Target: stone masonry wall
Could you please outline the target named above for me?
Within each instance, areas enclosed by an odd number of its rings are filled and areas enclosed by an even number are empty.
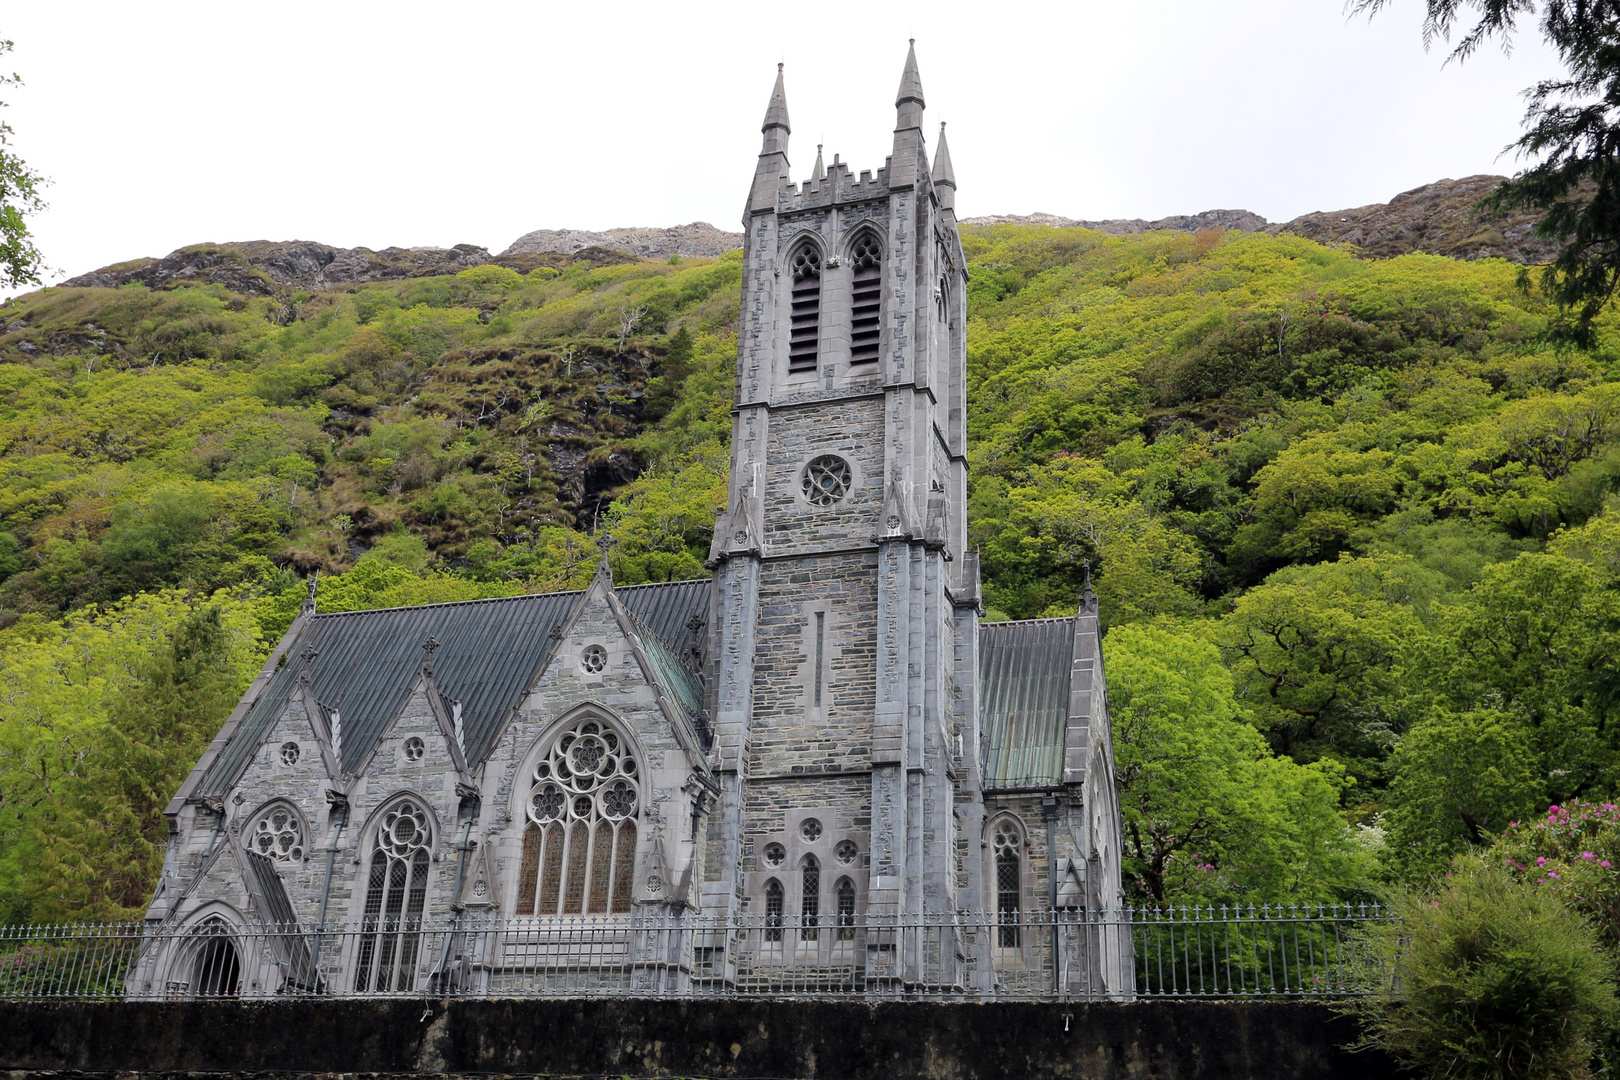
[[[1353,1023],[1323,1004],[1259,1002],[1162,1002],[1109,1005],[1062,1003],[988,1004],[652,1000],[423,1001],[410,1000],[170,1003],[0,1003],[0,1065],[16,1080],[69,1080],[58,1071],[74,1070],[72,1080],[201,1080],[205,1077],[309,1078],[318,1073],[414,1076],[457,1074],[674,1077],[796,1077],[805,1080],[1150,1080],[1378,1080],[1401,1075],[1381,1053],[1344,1050],[1359,1035]]]

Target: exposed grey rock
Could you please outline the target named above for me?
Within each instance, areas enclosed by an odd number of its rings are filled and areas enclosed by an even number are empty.
[[[1152,221],[1141,219],[1078,220],[1044,213],[1025,215],[993,215],[962,219],[964,225],[992,225],[1011,224],[1069,228],[1086,228],[1117,235],[1135,234],[1155,230],[1198,231],[1212,228],[1257,231],[1267,228],[1266,218],[1247,210],[1237,209],[1218,209],[1191,215],[1176,215]]]
[[[597,232],[567,229],[545,229],[530,231],[514,241],[502,255],[548,252],[574,253],[589,247],[602,247],[621,250],[643,259],[667,259],[672,256],[691,257],[714,257],[742,246],[743,234],[723,231],[703,221],[667,228],[619,228]]]

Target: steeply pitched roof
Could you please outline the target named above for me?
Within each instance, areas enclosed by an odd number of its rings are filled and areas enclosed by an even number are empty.
[[[288,661],[276,672],[196,789],[199,793],[222,793],[236,781],[296,686],[307,647],[318,654],[308,666],[314,697],[341,716],[341,768],[352,773],[360,767],[387,726],[401,708],[423,660],[422,643],[431,635],[439,644],[433,655],[434,680],[442,693],[461,702],[468,763],[476,764],[488,753],[510,713],[557,644],[550,636],[552,629],[567,622],[584,594],[579,591],[414,607],[315,615],[288,650]],[[706,618],[710,582],[698,581],[619,588],[620,601],[659,635],[679,629],[695,614]]]
[[[982,624],[979,633],[981,726],[989,746],[984,765],[984,785],[987,789],[1054,786],[1062,782],[1066,728],[1070,705],[1071,675],[1075,637],[1074,617]]]

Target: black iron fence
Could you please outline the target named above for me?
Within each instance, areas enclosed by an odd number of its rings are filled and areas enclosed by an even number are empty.
[[[521,997],[526,996],[768,997],[971,1000],[1128,1000],[1136,998],[1326,998],[1358,994],[1358,927],[1390,917],[1378,906],[1269,906],[891,915],[713,917],[663,914],[535,919],[374,920],[322,927],[236,922],[215,915],[198,923],[138,925],[52,925],[0,927],[0,999],[151,999],[421,996]]]

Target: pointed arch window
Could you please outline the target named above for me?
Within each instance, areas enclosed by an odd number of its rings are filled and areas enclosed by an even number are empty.
[[[1020,923],[1022,887],[1022,831],[1014,820],[1003,817],[995,823],[993,842],[997,920],[997,944],[1003,948],[1018,948],[1021,942]]]
[[[427,809],[411,798],[396,800],[383,811],[373,842],[357,967],[355,989],[359,992],[404,992],[413,989],[420,946],[420,932],[430,867],[431,824]]]
[[[882,250],[877,237],[870,232],[865,232],[857,241],[852,250],[852,268],[853,272],[851,322],[851,364],[874,362],[879,359],[882,267]]]
[[[789,372],[814,371],[817,367],[819,348],[819,322],[821,299],[822,256],[813,244],[805,243],[796,249],[790,260],[792,276],[790,335],[789,346]]]
[[[627,739],[607,721],[590,716],[566,729],[534,768],[524,838],[517,912],[520,916],[586,915],[629,912],[640,806],[638,766]]]
[[[780,942],[783,936],[782,931],[784,904],[784,889],[780,882],[774,878],[767,881],[765,888],[765,917],[764,940],[768,942]]]
[[[855,903],[856,897],[855,886],[849,877],[841,877],[835,888],[836,914],[839,940],[852,940],[855,935]]]
[[[222,917],[215,915],[204,920],[195,930],[190,952],[189,982],[171,982],[168,987],[172,996],[195,996],[201,998],[237,997],[240,991],[241,961],[229,923]]]
[[[820,921],[820,885],[821,881],[820,864],[815,855],[806,855],[801,864],[802,890],[801,895],[801,939],[808,941],[817,940]]]

